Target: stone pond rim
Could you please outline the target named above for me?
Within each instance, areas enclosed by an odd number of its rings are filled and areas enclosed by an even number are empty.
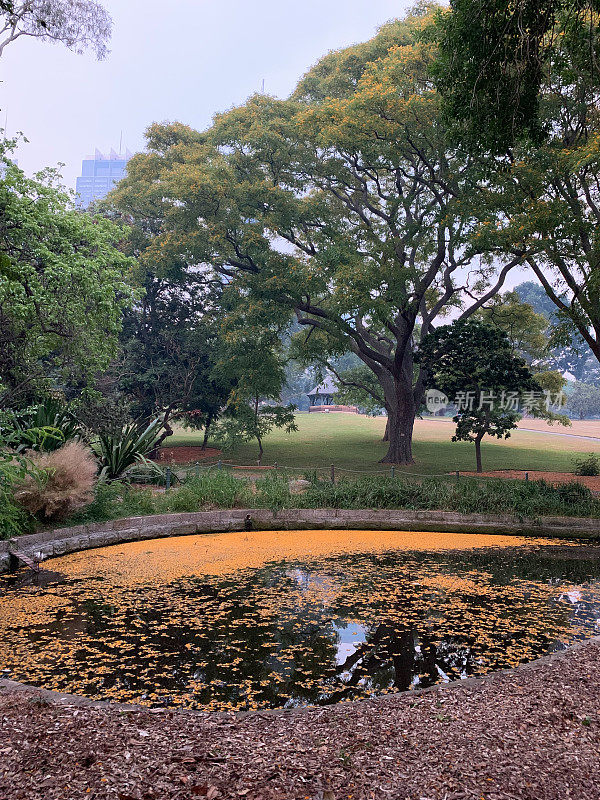
[[[544,517],[520,520],[511,515],[461,514],[457,512],[379,510],[293,509],[276,512],[265,509],[233,509],[217,511],[170,514],[128,518],[37,533],[0,541],[0,573],[8,571],[11,550],[16,549],[41,561],[79,551],[129,542],[175,536],[246,530],[249,516],[256,530],[312,530],[351,529],[429,532],[485,533],[489,534],[539,536],[562,539],[577,539],[600,542],[600,519],[559,517]],[[207,711],[188,709],[151,709],[141,705],[86,698],[82,695],[73,695],[0,678],[0,691],[29,693],[48,703],[155,713],[171,712],[228,717],[260,716],[312,712],[316,707],[309,706],[293,709],[266,709],[232,712]],[[410,691],[415,695],[481,684],[501,676],[536,668],[558,659],[567,658],[574,651],[591,643],[600,645],[600,636],[595,636],[511,669],[500,670],[484,675]],[[380,697],[354,700],[353,703],[386,702],[400,693],[391,693]]]
[[[175,536],[248,530],[249,522],[254,530],[382,530],[415,532],[464,533],[477,533],[531,536],[562,539],[578,539],[600,543],[600,519],[592,518],[557,517],[519,518],[511,514],[497,515],[435,511],[328,509],[289,509],[278,511],[263,509],[227,509],[227,510],[180,513],[134,517],[35,533],[0,541],[0,573],[8,571],[13,551],[18,551],[31,559],[41,561],[79,551],[129,542]]]

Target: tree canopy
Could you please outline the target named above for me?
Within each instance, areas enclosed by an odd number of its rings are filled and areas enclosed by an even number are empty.
[[[27,36],[50,42],[59,42],[79,54],[91,48],[100,61],[108,54],[108,45],[112,31],[112,19],[103,6],[93,0],[1,0],[0,5],[0,58],[7,46],[20,37]]]
[[[523,262],[529,266],[556,308],[555,328],[563,327],[563,338],[574,339],[576,333],[600,361],[600,263],[598,259],[600,210],[600,133],[597,102],[599,85],[596,65],[600,54],[600,39],[597,14],[581,12],[559,22],[544,67],[539,94],[539,116],[545,135],[539,138],[523,137],[503,152],[481,156],[482,169],[487,172],[487,179],[472,194],[472,210],[480,220],[474,236],[478,244],[493,250],[523,254]]]
[[[438,98],[428,74],[435,46],[422,40],[422,32],[431,22],[431,13],[425,8],[387,26],[371,42],[326,57],[300,83],[294,96],[284,101],[261,95],[219,117],[204,135],[188,131],[186,142],[169,125],[151,128],[146,165],[160,165],[159,187],[169,207],[156,247],[184,252],[198,265],[237,285],[249,302],[278,317],[295,315],[306,331],[305,344],[326,361],[351,350],[375,374],[390,422],[389,462],[410,463],[413,421],[423,396],[423,377],[413,363],[414,342],[455,307],[468,317],[499,289],[520,254],[511,252],[508,259],[474,259],[482,251],[471,237],[472,220],[466,200],[470,191],[471,159],[458,155],[447,143],[439,117]],[[171,144],[175,132],[180,141]]]
[[[535,412],[540,406],[542,390],[523,358],[517,355],[507,334],[498,327],[473,319],[439,327],[423,340],[419,355],[430,376],[431,385],[444,393],[457,406],[456,431],[452,441],[469,441],[475,444],[477,471],[482,472],[481,441],[485,435],[508,439],[511,430],[517,427],[521,408]]]
[[[585,65],[589,76],[596,72],[596,49],[593,18],[600,10],[599,0],[518,0],[508,3],[503,0],[450,0],[450,9],[439,12],[436,36],[440,47],[434,71],[437,85],[443,97],[444,117],[462,143],[470,148],[504,152],[524,136],[540,142],[551,128],[542,108],[541,97],[547,85],[548,73],[557,58],[562,59],[566,48],[571,59],[562,66]]]
[[[56,175],[50,170],[31,180],[6,158],[5,171],[0,184],[0,395],[5,405],[27,396],[32,390],[68,382],[93,380],[96,373],[106,367],[116,352],[123,311],[132,304],[135,296],[128,279],[132,263],[118,248],[124,234],[121,228],[100,217],[82,214],[70,207],[70,199],[56,184]]]

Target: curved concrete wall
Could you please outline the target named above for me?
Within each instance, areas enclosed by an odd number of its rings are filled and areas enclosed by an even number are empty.
[[[243,530],[246,517],[250,516],[255,530],[363,529],[368,530],[397,530],[435,532],[458,532],[527,535],[600,540],[600,519],[549,517],[521,521],[510,515],[460,514],[455,512],[390,510],[292,509],[276,512],[266,509],[233,509],[227,510],[137,517],[55,530],[17,537],[7,541],[0,541],[0,572],[8,570],[11,550],[18,550],[39,561],[77,551],[137,540],[202,533]]]

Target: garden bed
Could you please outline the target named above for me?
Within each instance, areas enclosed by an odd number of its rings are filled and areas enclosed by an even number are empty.
[[[174,446],[172,447],[164,447],[159,450],[157,462],[163,464],[167,464],[171,463],[182,464],[194,463],[198,461],[206,461],[220,458],[222,451],[215,448],[204,448],[196,446]]]

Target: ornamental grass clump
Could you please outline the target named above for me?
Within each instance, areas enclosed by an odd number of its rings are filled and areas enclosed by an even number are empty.
[[[28,455],[37,472],[33,475],[27,475],[22,484],[15,490],[15,499],[19,505],[31,514],[47,521],[58,521],[63,520],[89,505],[94,500],[94,488],[96,480],[97,464],[91,452],[81,442],[73,441],[52,452],[29,453]]]

